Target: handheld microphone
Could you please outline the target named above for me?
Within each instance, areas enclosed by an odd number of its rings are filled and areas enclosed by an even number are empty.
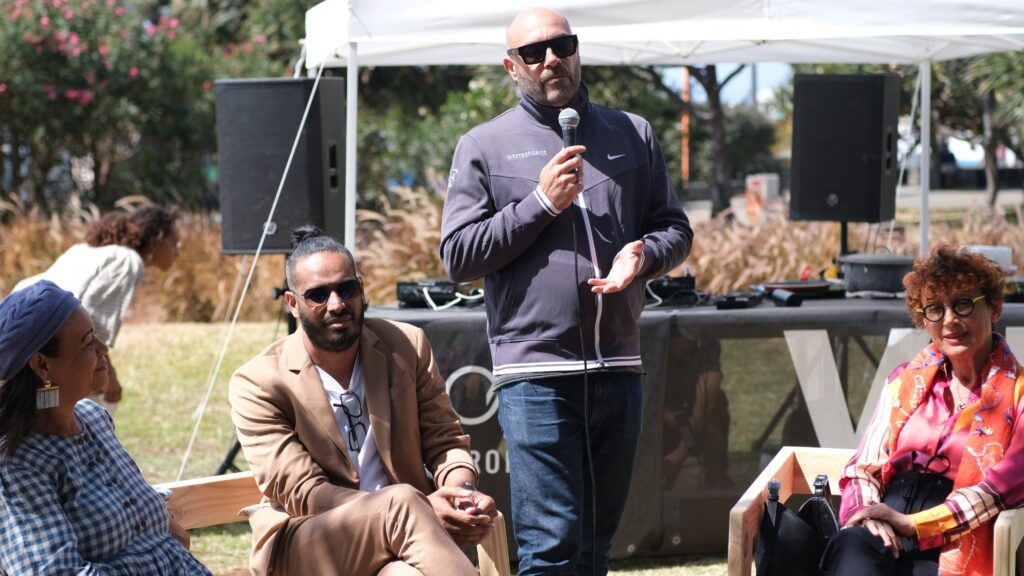
[[[571,108],[564,108],[559,114],[558,121],[562,131],[563,148],[576,145],[576,130],[580,121],[580,117],[577,111]]]

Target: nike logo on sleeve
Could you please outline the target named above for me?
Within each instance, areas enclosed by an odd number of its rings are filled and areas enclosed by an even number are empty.
[[[625,152],[622,154],[613,155],[608,153],[607,158],[609,160],[613,160],[626,156]]]

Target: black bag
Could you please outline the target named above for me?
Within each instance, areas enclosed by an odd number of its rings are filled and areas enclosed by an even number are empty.
[[[795,514],[779,502],[779,483],[775,481],[768,482],[769,492],[755,544],[754,554],[758,576],[821,576],[820,559],[829,541],[839,530],[838,518],[831,502],[831,496],[827,476],[818,474],[814,482],[815,494],[803,504]]]
[[[910,470],[894,476],[885,488],[882,502],[895,510],[904,514],[913,514],[931,508],[944,502],[953,489],[953,481],[943,475],[916,470]],[[918,543],[916,539],[908,537],[901,537],[903,552],[909,555],[918,551]]]

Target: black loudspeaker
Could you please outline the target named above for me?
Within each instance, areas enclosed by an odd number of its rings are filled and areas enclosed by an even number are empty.
[[[895,191],[898,177],[897,132],[900,80],[896,74],[866,75],[828,75],[796,74],[794,82],[790,219],[859,222],[878,222],[892,219],[895,209]]]
[[[223,250],[226,254],[255,253],[306,106],[314,86],[314,79],[221,79],[215,82],[217,139]],[[263,253],[289,253],[291,229],[313,223],[340,240],[344,237],[344,160],[345,124],[344,107],[345,83],[343,79],[323,77],[320,82],[308,116],[263,246]]]

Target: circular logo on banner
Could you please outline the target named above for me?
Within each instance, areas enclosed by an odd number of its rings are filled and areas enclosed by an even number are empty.
[[[456,381],[469,374],[476,374],[481,376],[485,380],[488,386],[485,396],[486,409],[480,416],[466,416],[458,412],[458,408],[454,408],[464,424],[474,426],[482,424],[494,416],[498,409],[498,404],[496,400],[493,384],[493,375],[489,370],[480,366],[472,365],[468,365],[455,370],[447,379],[445,383],[446,392],[450,397],[452,394],[452,388]]]

